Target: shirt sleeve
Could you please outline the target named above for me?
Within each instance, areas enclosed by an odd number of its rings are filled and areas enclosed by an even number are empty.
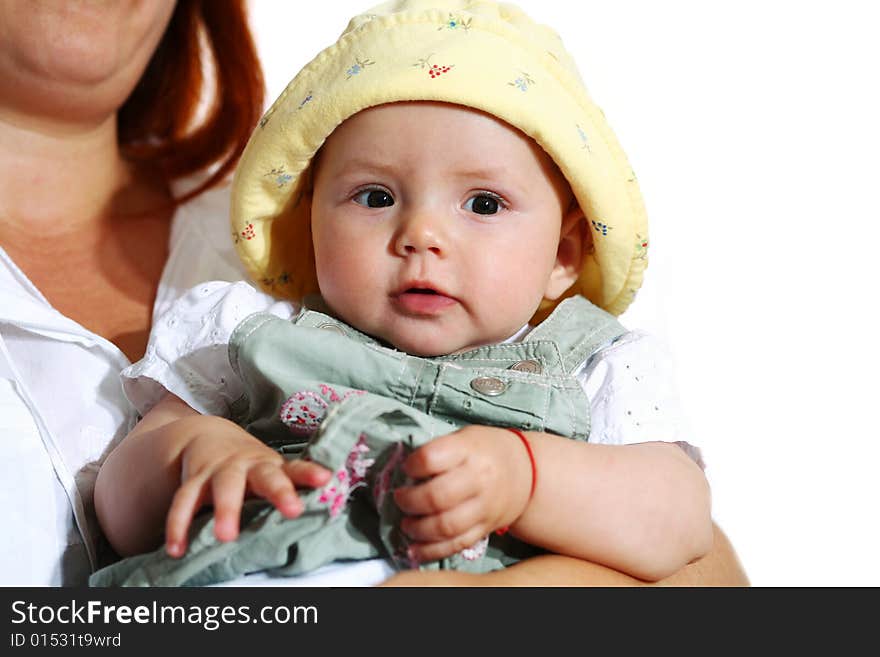
[[[677,443],[695,462],[704,467],[700,450],[692,442],[688,424],[683,414],[675,380],[671,356],[661,341],[652,335],[641,331],[633,331],[625,334],[592,355],[575,374],[590,401],[591,423],[590,442],[620,445],[656,441]]]
[[[208,190],[177,208],[172,223],[168,258],[158,287],[153,309],[154,323],[167,313],[173,303],[190,289],[205,281],[222,281],[231,282],[248,280],[248,276],[236,253],[229,226],[229,187],[225,184]],[[175,195],[185,193],[204,180],[200,175],[175,184]]]
[[[230,406],[243,392],[241,383],[228,361],[228,342],[233,329],[246,317],[257,312],[269,312],[283,319],[291,319],[296,309],[290,302],[280,301],[244,282],[209,281],[193,287],[184,294],[155,322],[144,358],[121,372],[123,388],[128,399],[142,416],[168,392],[175,394],[197,411],[204,414],[230,416]]]

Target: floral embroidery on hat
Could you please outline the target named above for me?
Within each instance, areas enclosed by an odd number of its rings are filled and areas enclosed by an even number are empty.
[[[467,33],[471,27],[472,18],[468,18],[466,21],[459,16],[451,13],[450,12],[448,20],[443,23],[438,29],[438,31],[443,29],[456,30],[460,29]]]
[[[582,149],[586,149],[590,153],[592,152],[590,147],[588,138],[586,134],[579,124],[576,124],[576,129],[578,133],[580,139],[582,143]]]
[[[369,451],[365,435],[361,433],[357,442],[347,456],[345,465],[336,471],[331,481],[320,490],[318,502],[328,507],[330,516],[334,517],[338,515],[355,490],[366,485],[365,481],[367,470],[374,464],[374,459],[363,458]]]
[[[285,171],[285,167],[283,166],[273,168],[263,176],[266,177],[274,177],[274,181],[279,189],[283,187],[292,179],[292,176]]]
[[[430,61],[432,54],[427,57],[419,60],[412,66],[419,67],[423,70],[426,70],[431,78],[435,79],[448,72],[454,67],[454,64],[443,65],[431,64]]]
[[[290,396],[282,405],[279,413],[281,421],[295,434],[310,434],[318,429],[332,404],[339,403],[351,396],[365,394],[364,390],[351,390],[340,396],[333,387],[324,384],[320,384],[320,395],[310,390],[299,391]]]
[[[513,81],[506,83],[510,86],[513,86],[524,92],[528,91],[529,87],[535,83],[528,73],[520,71],[521,75]]]
[[[376,64],[374,61],[368,58],[364,59],[357,58],[352,66],[348,68],[346,72],[347,76],[346,79],[350,79],[354,76],[358,75],[369,66]]]
[[[300,110],[307,104],[312,101],[313,97],[313,92],[311,91],[310,90],[300,103],[297,109]]]
[[[635,259],[640,259],[645,260],[647,256],[648,240],[647,238],[643,238],[641,235],[637,234],[636,252]]]
[[[272,105],[264,114],[260,120],[258,124],[260,128],[263,128],[268,122],[275,110],[275,105]]]
[[[275,291],[280,286],[286,286],[290,281],[290,276],[288,272],[282,272],[276,277],[264,277],[260,279],[260,282],[263,287]]]
[[[253,223],[247,223],[244,229],[239,233],[240,237],[246,240],[252,240],[256,235],[255,228]]]
[[[608,235],[608,231],[614,228],[602,222],[598,222],[594,220],[591,220],[591,223],[596,231],[600,234],[604,236]]]

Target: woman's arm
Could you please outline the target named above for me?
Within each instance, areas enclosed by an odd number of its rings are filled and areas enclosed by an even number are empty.
[[[738,587],[749,586],[749,580],[728,538],[716,524],[712,524],[714,538],[712,548],[704,557],[686,566],[668,577],[656,582],[646,582],[601,565],[569,557],[550,554],[530,558],[505,569],[483,574],[475,574],[449,570],[439,571],[404,571],[394,575],[380,585],[385,587],[404,586],[466,586],[470,587],[491,586],[693,586]]]

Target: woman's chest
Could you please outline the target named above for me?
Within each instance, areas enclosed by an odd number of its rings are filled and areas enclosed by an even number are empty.
[[[10,245],[6,249],[17,265],[52,306],[58,311],[90,331],[116,344],[130,360],[137,360],[143,355],[150,329],[152,308],[157,288],[167,256],[168,222],[153,222],[134,232],[123,230],[106,231],[102,234],[85,236],[81,239],[71,236],[64,240],[42,239],[23,246]]]

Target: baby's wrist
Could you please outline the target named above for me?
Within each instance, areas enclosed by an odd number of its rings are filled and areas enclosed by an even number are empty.
[[[506,524],[496,530],[496,534],[503,535],[521,518],[528,508],[534,494],[537,482],[537,469],[531,444],[526,434],[516,428],[505,428],[518,445],[517,449],[526,464],[527,475],[513,478],[518,482],[524,482],[518,487],[522,492],[511,497],[517,501],[511,504],[513,511],[512,516]]]

